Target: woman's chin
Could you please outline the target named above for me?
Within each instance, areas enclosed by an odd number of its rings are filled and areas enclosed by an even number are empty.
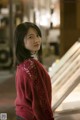
[[[35,51],[37,51],[41,48],[39,47],[37,47],[36,46]]]

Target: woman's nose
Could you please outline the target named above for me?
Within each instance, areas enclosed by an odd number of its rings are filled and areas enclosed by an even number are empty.
[[[39,40],[39,38],[37,37],[35,37],[35,42],[38,42]]]

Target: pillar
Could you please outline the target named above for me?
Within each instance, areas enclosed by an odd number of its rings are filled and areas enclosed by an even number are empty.
[[[60,31],[61,29],[60,41],[61,45],[60,43],[60,52],[61,56],[63,56],[75,42],[79,39],[80,35],[80,14],[79,16],[80,12],[80,4],[79,0],[78,1],[76,0],[61,0],[60,3],[60,7],[61,11],[60,9],[61,13],[60,11],[61,22]]]

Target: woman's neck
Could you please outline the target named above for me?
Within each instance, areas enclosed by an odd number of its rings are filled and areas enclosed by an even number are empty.
[[[38,60],[37,53],[36,51],[35,53],[31,53],[31,57],[37,60]]]

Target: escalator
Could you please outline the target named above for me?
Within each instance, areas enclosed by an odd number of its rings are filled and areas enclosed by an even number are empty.
[[[51,67],[51,71],[49,71],[50,77],[51,77],[52,89],[52,109],[55,113],[56,116],[57,114],[56,120],[67,120],[68,118],[65,118],[69,116],[69,119],[70,120],[78,120],[78,118],[80,119],[80,41],[77,41],[68,51],[60,60],[55,66],[53,64]],[[77,118],[75,118],[74,119],[73,115],[76,116],[76,113],[79,117]],[[72,115],[72,117],[70,118],[70,115]],[[73,116],[73,119],[71,119],[72,118]]]

